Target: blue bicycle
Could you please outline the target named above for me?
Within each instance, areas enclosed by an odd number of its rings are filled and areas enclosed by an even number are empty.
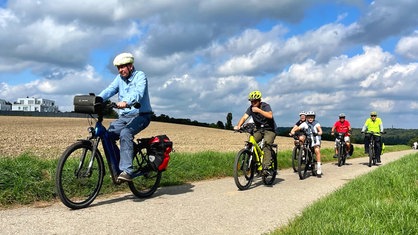
[[[103,183],[103,178],[105,174],[105,162],[99,149],[99,144],[101,142],[109,169],[111,178],[114,184],[118,185],[122,183],[117,178],[120,173],[119,165],[120,155],[119,149],[115,142],[110,139],[107,130],[102,124],[103,118],[103,114],[99,111],[97,119],[92,115],[97,111],[87,111],[89,118],[96,120],[95,127],[91,125],[88,129],[89,135],[86,139],[80,139],[66,149],[59,160],[56,172],[55,182],[57,194],[64,205],[73,209],[79,209],[87,207],[91,204],[98,195]],[[132,182],[127,182],[132,193],[136,196],[142,198],[151,196],[157,189],[161,179],[162,173],[167,165],[170,157],[169,154],[172,149],[172,142],[167,138],[166,143],[162,152],[164,161],[159,167],[154,164],[155,156],[150,154],[150,142],[155,138],[144,138],[138,139],[134,146],[134,156],[133,161],[134,171]],[[101,106],[100,103],[95,105]],[[115,106],[115,103],[110,106]]]

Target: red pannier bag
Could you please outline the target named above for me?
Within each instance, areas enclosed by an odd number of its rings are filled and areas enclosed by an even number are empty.
[[[172,142],[166,135],[159,135],[151,138],[150,137],[148,150],[147,150],[151,164],[154,170],[164,171],[167,168],[170,157],[170,155],[169,155],[172,150],[173,143]]]

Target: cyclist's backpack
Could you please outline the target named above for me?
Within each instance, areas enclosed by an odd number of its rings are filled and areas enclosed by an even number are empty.
[[[154,170],[164,171],[167,168],[170,157],[169,153],[172,151],[173,142],[165,135],[159,135],[153,137],[149,140],[149,144],[148,153],[151,164]]]

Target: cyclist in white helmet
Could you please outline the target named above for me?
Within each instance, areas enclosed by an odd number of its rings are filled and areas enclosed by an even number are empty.
[[[292,129],[291,134],[292,136],[296,132],[301,130],[306,132],[307,136],[308,136],[312,133],[314,137],[313,136],[312,142],[312,146],[314,149],[316,157],[317,163],[317,173],[318,175],[322,175],[321,162],[321,152],[320,154],[321,141],[322,129],[318,121],[315,120],[315,116],[316,116],[315,112],[311,111],[306,112],[306,117],[307,121],[303,123],[299,126],[296,128]]]
[[[118,94],[118,102],[116,103],[119,109],[119,118],[111,123],[108,129],[111,138],[114,140],[120,139],[120,160],[119,167],[122,172],[118,175],[118,180],[125,181],[132,181],[131,175],[133,170],[132,164],[134,149],[133,139],[135,135],[146,128],[150,123],[152,112],[148,91],[148,83],[147,78],[144,72],[136,70],[134,66],[134,56],[130,53],[121,53],[115,57],[113,63],[119,73],[110,85],[99,94],[105,101],[109,99],[116,94]]]
[[[292,129],[291,132],[293,131],[303,123],[306,121],[306,113],[305,111],[301,111],[299,114],[299,118],[300,118],[295,124]],[[295,132],[295,136],[297,136],[301,144],[304,142],[306,137],[304,132],[302,131],[297,131],[299,132]]]

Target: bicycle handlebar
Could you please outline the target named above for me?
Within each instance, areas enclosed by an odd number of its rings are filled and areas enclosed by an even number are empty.
[[[370,131],[372,132],[366,132],[362,131],[361,133],[366,134],[373,134],[371,135],[378,134],[386,134],[386,131],[380,132],[376,132]]]
[[[125,108],[129,108],[133,107],[137,109],[138,109],[142,106],[141,105],[139,102],[135,102],[132,106],[127,104]],[[119,109],[119,108],[115,102],[112,102],[110,105],[111,108],[115,108]]]

